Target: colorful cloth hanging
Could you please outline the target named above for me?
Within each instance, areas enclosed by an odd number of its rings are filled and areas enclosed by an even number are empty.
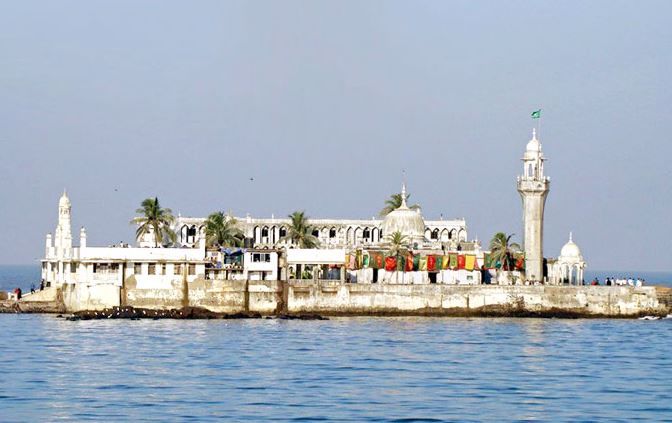
[[[413,271],[417,271],[420,270],[420,257],[419,255],[415,255],[413,261]]]
[[[414,270],[414,257],[412,253],[408,253],[406,258],[405,271],[409,272]]]
[[[350,254],[346,254],[345,259],[345,266],[347,270],[353,270],[351,266],[350,259]]]
[[[441,270],[443,265],[443,261],[444,257],[442,256],[435,256],[436,261],[435,268],[437,270]]]
[[[375,269],[382,269],[384,266],[384,258],[382,254],[380,253],[373,253],[371,259],[370,258],[371,267]]]
[[[465,269],[466,259],[465,255],[459,254],[457,257],[457,268],[460,269]]]
[[[385,260],[385,270],[388,271],[395,271],[396,269],[396,261],[395,257],[386,257]]]
[[[406,257],[403,256],[403,255],[399,255],[397,259],[397,265],[396,270],[399,271],[404,271],[405,269],[406,261]]]
[[[436,257],[433,255],[428,255],[427,258],[427,270],[430,271],[435,271],[436,269]]]
[[[473,255],[466,255],[465,258],[465,264],[464,268],[469,271],[475,270],[474,269],[475,265],[475,261],[476,257]]]
[[[446,255],[442,257],[442,264],[441,269],[444,270],[449,270],[450,268],[450,256],[448,255]]]
[[[427,256],[423,256],[425,257],[421,257],[419,263],[419,268],[418,270],[422,271],[426,271],[427,269]]]
[[[525,270],[525,259],[524,254],[518,254],[516,257],[515,269],[518,270]]]
[[[359,270],[360,269],[362,268],[363,260],[363,255],[362,250],[358,250],[356,253],[356,260],[355,269]]]
[[[363,267],[367,268],[370,267],[370,256],[368,252],[365,252],[363,256],[363,264],[362,262]]]
[[[452,252],[449,256],[449,265],[450,269],[457,269],[458,267],[458,255],[453,253]]]

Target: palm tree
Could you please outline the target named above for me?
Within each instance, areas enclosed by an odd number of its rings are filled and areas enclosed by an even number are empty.
[[[390,198],[385,201],[385,206],[379,213],[380,218],[385,216],[394,210],[398,209],[403,204],[402,197],[402,193],[397,193],[390,195]],[[421,207],[417,204],[412,205],[408,207],[411,209],[418,209]],[[410,193],[406,195],[406,201],[410,197]]]
[[[238,247],[242,245],[244,236],[242,232],[237,225],[237,221],[233,216],[229,216],[220,211],[209,214],[205,222],[205,233],[207,246],[219,245],[222,246],[233,246]]]
[[[164,239],[168,238],[171,242],[175,242],[176,236],[175,232],[170,227],[174,221],[171,209],[167,208],[162,208],[157,197],[144,199],[140,207],[135,212],[141,215],[132,219],[130,223],[138,226],[136,233],[136,240],[139,240],[148,233],[153,233],[155,246],[158,247],[159,243],[163,244]]]
[[[406,236],[404,236],[401,232],[397,231],[388,236],[388,241],[390,245],[388,252],[389,256],[394,256],[398,258],[399,254],[406,248],[407,240]]]
[[[400,254],[406,249],[407,239],[400,231],[396,231],[387,237],[390,247],[388,251],[389,256],[394,256],[396,260],[398,266]],[[397,284],[398,282],[398,272],[394,272],[396,273]]]
[[[495,234],[490,242],[490,249],[491,261],[501,263],[501,267],[496,269],[498,279],[500,269],[505,270],[510,270],[510,262],[514,253],[521,250],[520,244],[514,243],[509,243],[514,234],[508,235],[502,232],[499,232]]]
[[[308,217],[306,216],[304,211],[296,211],[289,215],[288,216],[291,221],[289,226],[287,235],[281,239],[285,240],[289,240],[294,244],[300,248],[317,248],[319,244],[318,238],[311,234],[312,228],[308,223]]]

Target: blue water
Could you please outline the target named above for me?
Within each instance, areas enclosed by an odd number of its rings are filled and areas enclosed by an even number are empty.
[[[0,314],[0,349],[3,365],[0,381],[0,420],[4,422],[39,421],[271,421],[510,421],[531,420],[554,421],[672,421],[672,321],[418,318],[342,318],[326,321],[239,320],[235,321],[116,320],[70,322],[48,315],[26,315]]]

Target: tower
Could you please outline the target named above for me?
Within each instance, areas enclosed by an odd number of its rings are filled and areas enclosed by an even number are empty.
[[[72,248],[71,217],[71,204],[66,192],[64,191],[59,201],[59,207],[58,224],[55,231],[54,242],[54,247],[56,247],[57,253],[62,255],[64,250]]]
[[[517,178],[517,188],[523,203],[524,244],[525,258],[526,280],[531,281],[543,281],[543,223],[545,202],[549,191],[550,179],[544,175],[544,164],[545,158],[542,152],[540,143],[536,136],[537,131],[533,130],[532,138],[528,143],[523,158],[523,175]]]

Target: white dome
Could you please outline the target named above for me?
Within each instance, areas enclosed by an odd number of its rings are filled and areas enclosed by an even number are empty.
[[[581,253],[580,249],[577,244],[573,242],[571,232],[570,237],[568,242],[561,248],[560,258],[569,259],[578,259],[579,261],[583,261],[583,257]]]
[[[59,207],[70,207],[71,205],[71,204],[66,192],[64,191],[59,201]]]
[[[541,145],[539,141],[536,136],[536,129],[533,129],[532,139],[529,141],[526,147],[526,153],[540,153],[541,151]]]
[[[402,202],[401,206],[386,215],[382,223],[381,228],[384,237],[392,236],[393,233],[400,232],[408,241],[413,242],[424,241],[425,224],[424,220],[420,212],[409,208],[406,203],[406,196],[405,185],[402,189]]]

